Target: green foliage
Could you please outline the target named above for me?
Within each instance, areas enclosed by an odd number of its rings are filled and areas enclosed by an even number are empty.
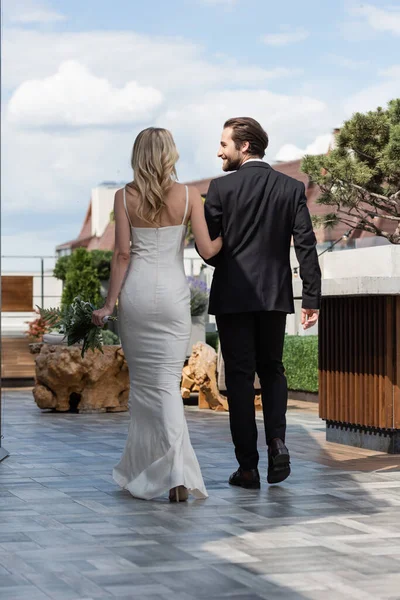
[[[111,263],[113,252],[104,250],[91,250],[89,253],[93,266],[96,271],[99,280],[108,280],[110,276]],[[56,278],[65,282],[66,277],[71,261],[72,256],[78,250],[75,250],[73,254],[59,257],[55,266],[53,273]]]
[[[109,330],[103,329],[101,333],[102,334],[103,344],[106,345],[118,345],[120,344],[120,340],[117,334]]]
[[[291,390],[311,392],[318,392],[318,336],[290,336],[286,335],[283,356],[283,361],[289,389]]]
[[[302,170],[321,188],[322,194],[317,203],[334,207],[332,213],[314,220],[314,224],[325,227],[334,227],[341,221],[351,228],[364,230],[385,237],[392,243],[400,244],[400,98],[389,102],[387,109],[378,108],[365,114],[357,113],[344,123],[336,139],[337,146],[328,155],[318,156],[306,156],[302,162]],[[395,232],[382,229],[375,217],[385,217],[395,223]]]
[[[81,353],[82,359],[88,349],[93,351],[97,349],[103,352],[102,347],[104,343],[103,330],[92,323],[92,313],[96,308],[92,303],[83,301],[80,297],[75,297],[72,303],[63,308],[54,308],[46,309],[37,307],[44,322],[51,328],[56,328],[67,336],[67,340],[68,346],[75,344],[82,343],[82,349]],[[110,318],[115,320],[115,316]]]
[[[99,305],[102,301],[100,293],[100,281],[89,252],[83,248],[78,248],[70,255],[61,302],[62,309],[72,304],[74,298],[78,296],[85,301],[90,302],[94,305]]]
[[[206,343],[210,346],[214,348],[216,352],[218,352],[219,338],[218,333],[219,332],[216,331],[212,332],[206,332]]]
[[[58,258],[57,262],[54,268],[53,274],[56,278],[60,280],[65,281],[69,263],[70,263],[71,255],[65,255],[67,256],[62,256]]]
[[[285,341],[283,359],[289,390],[312,392],[318,392],[318,336],[291,336],[285,335]],[[206,332],[206,343],[218,351],[219,339],[218,332]]]
[[[93,265],[96,270],[98,278],[102,281],[110,279],[111,259],[112,261],[113,251],[97,250],[91,250],[90,253]]]

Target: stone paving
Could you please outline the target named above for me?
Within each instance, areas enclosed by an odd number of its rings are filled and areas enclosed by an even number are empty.
[[[291,448],[293,474],[283,485],[269,486],[264,482],[260,491],[250,491],[229,487],[225,481],[235,467],[227,415],[189,408],[185,409],[193,441],[211,498],[177,505],[169,503],[166,497],[149,502],[135,499],[114,484],[110,470],[118,460],[125,441],[129,417],[126,413],[87,415],[41,412],[28,391],[3,392],[4,445],[11,454],[0,465],[0,600],[95,600],[100,599],[189,600],[233,598],[237,600],[350,599],[355,600],[400,599],[400,458],[328,444],[324,440],[324,425],[318,418],[314,407],[291,403],[287,444]],[[260,468],[265,482],[266,463],[264,451]]]

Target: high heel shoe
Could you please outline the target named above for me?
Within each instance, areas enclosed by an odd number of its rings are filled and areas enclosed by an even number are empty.
[[[182,485],[171,489],[169,495],[169,501],[172,502],[184,502],[188,500],[188,491],[186,487]]]

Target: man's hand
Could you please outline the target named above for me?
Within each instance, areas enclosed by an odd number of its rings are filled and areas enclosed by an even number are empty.
[[[301,313],[301,324],[303,325],[303,329],[306,330],[310,328],[316,324],[318,320],[319,314],[319,310],[315,309],[310,309],[302,308]]]

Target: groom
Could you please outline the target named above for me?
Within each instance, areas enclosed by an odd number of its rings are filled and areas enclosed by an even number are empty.
[[[290,458],[285,443],[287,397],[287,386],[282,359],[287,314],[294,312],[291,269],[289,257],[292,236],[303,282],[302,323],[305,330],[317,323],[321,292],[321,276],[316,249],[316,241],[307,205],[304,184],[276,171],[262,160],[268,145],[268,136],[259,123],[250,117],[229,119],[224,125],[218,155],[223,161],[222,169],[233,174],[213,180],[210,185],[205,204],[206,218],[211,238],[215,239],[221,232],[224,240],[222,251],[207,263],[215,267],[210,296],[209,313],[216,315],[222,354],[224,359],[231,432],[239,468],[229,479],[229,484],[254,489],[261,487],[258,469],[257,431],[254,403],[254,379],[257,372],[261,384],[265,431],[268,448],[268,482],[274,484],[284,480],[290,475]]]

